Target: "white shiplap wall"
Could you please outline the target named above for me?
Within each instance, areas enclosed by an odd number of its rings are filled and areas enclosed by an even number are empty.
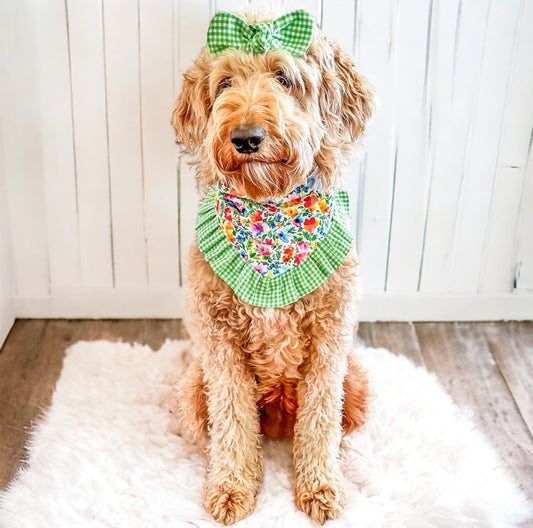
[[[0,31],[3,35],[3,168],[6,181],[14,276],[14,309],[17,316],[80,317],[170,317],[184,315],[183,287],[197,204],[192,172],[185,160],[179,161],[168,121],[182,74],[204,43],[209,19],[216,10],[236,10],[243,2],[230,0],[49,0],[4,0],[1,4]],[[533,119],[533,2],[522,0],[385,0],[285,1],[284,7],[309,9],[332,39],[338,40],[375,85],[381,106],[365,138],[361,157],[348,172],[347,184],[354,206],[353,223],[362,263],[365,298],[362,310],[363,319],[472,319],[533,318],[533,166],[531,142]]]

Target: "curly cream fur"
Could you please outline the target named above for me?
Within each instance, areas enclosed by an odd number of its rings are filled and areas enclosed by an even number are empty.
[[[314,292],[283,308],[270,309],[247,305],[214,273],[195,242],[191,250],[188,288],[189,332],[199,354],[176,385],[175,410],[185,431],[209,456],[204,505],[218,522],[229,525],[249,515],[254,509],[262,478],[261,435],[294,438],[295,504],[318,523],[341,516],[346,498],[338,459],[341,436],[365,423],[368,390],[365,376],[351,350],[357,319],[359,292],[358,260],[353,251],[335,273]],[[318,166],[325,189],[334,190],[341,186],[343,169],[373,110],[372,91],[367,81],[359,75],[349,57],[316,29],[311,46],[304,57],[294,57],[283,51],[272,51],[260,56],[229,50],[215,57],[205,48],[187,73],[172,118],[177,140],[186,151],[198,158],[198,179],[201,190],[221,179],[255,199],[280,196],[304,181],[313,167]],[[250,122],[264,127],[267,137],[257,154],[238,154],[228,138],[233,126]],[[268,20],[271,15],[249,10],[240,15],[249,22]]]

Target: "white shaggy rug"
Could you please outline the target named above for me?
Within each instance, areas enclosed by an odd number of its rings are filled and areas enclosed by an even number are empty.
[[[28,465],[1,498],[0,528],[67,528],[102,527],[125,528],[205,527],[218,526],[201,507],[205,462],[198,450],[170,432],[165,402],[172,379],[183,367],[186,342],[168,342],[156,353],[145,346],[100,341],[75,343],[68,351],[49,412],[32,437]],[[527,506],[521,493],[500,467],[496,456],[464,411],[456,407],[430,374],[383,349],[365,349],[360,351],[377,395],[371,420],[363,431],[350,436],[344,462],[350,500],[343,518],[327,524],[332,527],[412,528],[511,527],[527,519]],[[265,476],[256,511],[236,527],[317,527],[293,506],[290,442],[264,441]]]

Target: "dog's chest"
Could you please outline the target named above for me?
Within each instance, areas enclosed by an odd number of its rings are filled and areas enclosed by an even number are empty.
[[[281,311],[274,309],[262,309],[263,317],[253,319],[250,323],[250,329],[249,338],[246,349],[249,365],[259,382],[269,383],[275,380],[297,380],[300,376],[299,368],[308,356],[309,338],[303,330],[300,318],[286,311]]]

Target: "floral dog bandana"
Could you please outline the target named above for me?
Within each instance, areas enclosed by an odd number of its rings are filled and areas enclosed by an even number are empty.
[[[248,24],[236,15],[229,13],[219,13],[214,16],[209,25],[207,37],[207,43],[211,53],[218,54],[228,48],[238,49],[253,53],[264,53],[271,49],[283,49],[296,56],[304,55],[312,41],[314,21],[311,15],[303,10],[297,10],[284,15],[267,23],[258,23]]]
[[[216,274],[228,284],[239,298],[251,305],[267,307],[280,307],[294,302],[320,286],[344,260],[351,246],[348,198],[344,190],[331,195],[323,192],[319,175],[316,171],[309,176],[306,183],[298,186],[281,199],[256,202],[219,183],[214,186],[204,199],[200,207],[196,232],[200,249]]]

